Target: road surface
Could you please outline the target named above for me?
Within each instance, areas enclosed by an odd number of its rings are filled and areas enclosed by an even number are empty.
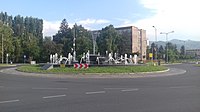
[[[162,77],[140,78],[113,78],[103,78],[99,79],[89,78],[52,78],[25,76],[9,74],[0,73],[0,112],[200,112],[200,68],[196,67],[191,64],[183,64],[179,65],[174,65],[169,67],[183,69],[187,71],[186,73],[178,75],[168,76]]]

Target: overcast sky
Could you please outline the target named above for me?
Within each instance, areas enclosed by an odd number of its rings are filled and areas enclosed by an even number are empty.
[[[158,40],[166,40],[165,35],[161,35],[160,32],[167,32],[174,31],[174,33],[169,35],[169,40],[174,39],[189,40],[196,40],[200,41],[200,35],[199,31],[200,27],[200,17],[199,13],[200,7],[199,8],[200,0],[0,0],[1,6],[0,11],[6,12],[10,15],[17,16],[15,15],[30,16],[40,18],[44,20],[44,30],[43,32],[45,36],[53,36],[58,30],[61,22],[65,17],[71,27],[74,23],[81,24],[86,28],[90,30],[94,30],[101,29],[107,25],[112,24],[116,27],[127,26],[135,26],[141,29],[147,30],[147,36],[149,40],[154,41],[155,39],[153,26],[155,26],[157,29]]]

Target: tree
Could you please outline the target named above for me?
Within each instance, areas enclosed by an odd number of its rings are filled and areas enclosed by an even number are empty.
[[[17,16],[15,16],[12,24],[12,28],[14,32],[14,36],[17,37],[18,37],[22,36],[25,32],[24,19],[24,18],[19,15]]]
[[[63,43],[62,39],[65,38],[72,38],[72,34],[71,29],[70,29],[66,20],[67,19],[63,19],[60,25],[60,29],[59,30],[56,34],[56,35],[53,36],[53,41],[57,43]]]
[[[3,42],[3,50],[2,47],[0,51],[2,52],[2,49],[4,54],[3,57],[6,57],[6,53],[7,54],[11,57],[12,57],[14,50],[13,44],[12,43],[13,39],[12,36],[13,32],[11,28],[10,27],[6,25],[1,22],[0,23],[0,28],[1,42],[2,40]],[[2,46],[2,42],[1,43],[0,45]],[[2,59],[2,54],[1,57]]]
[[[72,31],[74,31],[74,35],[76,38],[76,42],[75,40],[76,44],[76,48],[75,49],[78,57],[81,57],[82,54],[87,52],[88,50],[91,51],[92,51],[92,36],[90,32],[86,30],[83,26],[79,25],[79,26],[75,24],[73,28],[72,27]]]
[[[177,46],[172,44],[173,43],[167,43],[166,47],[167,45],[168,47],[168,51],[167,49],[168,57],[168,61],[174,62],[175,60],[179,59],[179,53],[177,49]]]
[[[153,59],[156,59],[157,58],[155,54],[156,52],[156,48],[157,50],[155,43],[153,43],[152,42],[150,51],[153,55]]]
[[[106,51],[111,52],[117,52],[120,47],[119,44],[120,46],[120,37],[119,35],[113,26],[114,25],[110,25],[104,28],[100,31],[100,35],[101,36],[97,37],[97,43],[99,50],[101,54],[105,54]]]
[[[51,54],[55,54],[55,48],[56,46],[55,41],[54,43],[51,39],[51,37],[45,37],[43,41],[42,52],[41,53],[41,57],[40,55],[41,61],[47,62],[48,60],[49,62],[49,57]]]
[[[149,46],[147,46],[146,53],[147,57],[146,55],[148,61],[149,59],[150,61],[149,53],[151,52]]]
[[[26,38],[25,36],[24,39],[22,42],[22,47],[24,48],[23,51],[24,55],[26,55],[29,60],[30,61],[35,60],[39,60],[38,57],[39,59],[40,50],[39,46],[39,42],[38,37],[37,39],[34,35],[33,37],[33,34],[28,33]]]
[[[131,49],[133,48],[131,46],[127,46],[127,45],[131,45],[132,44],[131,41],[130,35],[128,31],[126,29],[125,31],[121,31],[121,33],[119,39],[119,46],[121,46],[117,49],[119,49],[119,54],[128,54],[126,53],[131,54],[132,53]]]
[[[184,59],[185,57],[185,46],[183,44],[180,49],[180,58]]]
[[[69,52],[71,52],[72,45],[73,41],[73,33],[71,29],[71,27],[70,29],[66,20],[67,19],[63,19],[61,23],[60,29],[59,29],[58,33],[55,33],[57,34],[53,36],[53,41],[57,44],[62,44],[63,48],[62,53],[63,55],[67,56]]]
[[[163,59],[164,57],[163,56],[165,55],[165,51],[162,45],[161,45],[158,50],[158,59]]]
[[[21,42],[20,38],[16,37],[18,38],[14,38],[13,41],[14,51],[13,56],[13,60],[11,61],[15,62],[19,62],[22,61],[23,57],[22,59],[22,54],[23,48],[22,50]]]

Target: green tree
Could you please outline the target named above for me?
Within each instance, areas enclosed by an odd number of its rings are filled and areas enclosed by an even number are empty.
[[[76,38],[75,43],[76,41],[76,52],[78,57],[80,58],[83,53],[85,52],[85,54],[88,50],[91,51],[92,51],[92,36],[90,32],[86,30],[83,26],[79,25],[79,26],[75,24],[73,28],[72,27],[72,31],[74,31],[74,35]]]
[[[183,59],[185,58],[185,46],[183,44],[180,49],[180,58]]]
[[[157,45],[154,44],[156,43],[152,43],[151,46],[150,52],[153,53],[153,59],[157,59],[158,56],[155,55],[159,53],[155,53],[158,52],[157,48],[158,50]]]
[[[125,54],[126,53],[131,54],[132,53],[131,48],[132,50],[131,46],[127,46],[127,45],[131,45],[132,43],[131,42],[131,38],[129,37],[131,37],[130,33],[126,30],[124,31],[122,31],[120,35],[118,36],[120,36],[119,39],[119,46],[121,46],[117,49],[119,49],[119,54]]]
[[[120,40],[121,40],[119,35],[115,29],[113,25],[110,25],[104,28],[100,31],[100,35],[97,39],[97,43],[99,50],[101,54],[105,54],[106,51],[111,52],[117,52],[120,47]]]
[[[13,44],[12,43],[13,39],[12,36],[13,32],[11,28],[7,25],[4,25],[1,21],[0,24],[0,30],[1,40],[1,44],[0,45],[2,46],[2,41],[3,43],[3,49],[1,48],[0,52],[1,51],[2,53],[2,49],[3,51],[3,55],[4,53],[3,57],[6,57],[6,53],[7,54],[11,57],[12,57],[14,50]],[[1,57],[2,59],[2,56]]]
[[[22,61],[23,57],[22,59],[22,54],[23,50],[21,45],[21,41],[19,37],[17,37],[13,39],[13,45],[14,47],[13,60],[11,61],[18,62]]]
[[[162,45],[158,48],[158,59],[163,59],[164,57],[163,56],[165,55],[165,51]]]
[[[172,44],[173,43],[167,43],[168,48],[167,52],[168,50],[168,61],[174,62],[175,61],[179,59],[179,53],[177,49],[177,46]]]
[[[55,42],[51,40],[51,37],[45,37],[43,41],[42,52],[41,53],[41,57],[40,57],[42,61],[46,62],[49,61],[49,57],[51,54],[55,54],[56,53],[56,49],[55,51],[56,47],[55,49],[56,45]]]
[[[68,24],[66,20],[67,19],[63,19],[61,23],[60,28],[58,32],[59,33],[55,33],[57,34],[53,36],[53,41],[57,44],[62,44],[63,48],[62,53],[64,56],[67,56],[69,52],[71,52],[72,45],[73,41],[73,33],[71,29],[72,28],[69,28]]]
[[[28,36],[23,38],[25,39],[22,41],[22,47],[24,48],[23,51],[24,55],[26,55],[29,61],[36,60],[40,59],[39,58],[40,50],[38,43],[39,43],[38,37],[37,39],[34,35],[33,37],[33,34],[30,33],[26,35]]]
[[[149,53],[151,52],[149,46],[147,46],[146,53],[147,57],[146,55],[148,61],[149,59],[150,61]]]

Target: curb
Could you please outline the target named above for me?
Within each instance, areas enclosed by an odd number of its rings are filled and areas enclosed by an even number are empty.
[[[138,78],[153,77],[157,77],[166,76],[177,75],[182,74],[186,72],[185,70],[177,69],[173,68],[161,71],[152,72],[136,73],[114,73],[116,74],[109,73],[105,74],[107,73],[101,74],[103,73],[93,73],[81,74],[83,73],[79,74],[48,74],[34,73],[30,73],[20,72],[15,69],[17,68],[10,68],[6,69],[0,70],[0,72],[8,74],[18,75],[27,76],[39,77],[54,78],[116,78],[114,79],[119,78]],[[161,73],[163,74],[160,74]]]

